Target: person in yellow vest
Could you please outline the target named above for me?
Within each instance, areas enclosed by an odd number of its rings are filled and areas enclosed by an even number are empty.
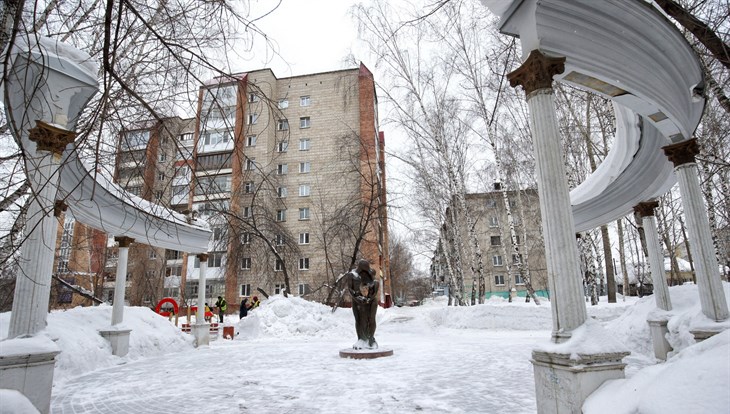
[[[219,323],[223,324],[224,318],[224,314],[227,308],[227,303],[225,299],[224,299],[220,296],[218,296],[218,298],[215,304],[215,307],[218,308],[219,318]]]
[[[260,301],[257,296],[253,296],[252,298],[252,302],[249,308],[249,310],[255,309],[256,308],[260,305]]]

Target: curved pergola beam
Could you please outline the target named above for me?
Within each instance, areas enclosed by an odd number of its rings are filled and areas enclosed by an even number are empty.
[[[187,224],[185,217],[162,206],[151,203],[127,192],[100,173],[94,173],[79,159],[77,148],[69,146],[64,153],[60,175],[59,198],[63,199],[78,221],[113,235],[121,235],[132,238],[137,242],[168,249],[194,253],[206,253],[211,233],[203,221],[198,225]]]
[[[703,74],[697,56],[681,34],[652,3],[642,0],[612,0],[590,1],[558,0],[517,0],[511,1],[481,0],[488,8],[501,17],[500,31],[520,37],[524,54],[537,49],[547,55],[565,57],[565,70],[553,79],[606,97],[623,109],[617,110],[617,134],[610,155],[586,181],[571,192],[576,231],[584,231],[624,216],[635,204],[664,194],[675,182],[672,167],[661,150],[661,146],[690,139],[700,121],[705,102],[702,96],[704,88]],[[631,149],[638,145],[638,152],[632,156]],[[631,126],[632,119],[643,127]]]

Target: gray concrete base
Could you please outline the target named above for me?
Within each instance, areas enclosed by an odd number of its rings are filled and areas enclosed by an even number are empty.
[[[629,352],[604,353],[588,355],[579,355],[579,359],[571,359],[569,354],[564,354],[533,350],[531,361],[533,365],[536,388],[537,405],[539,414],[552,414],[581,413],[583,403],[588,396],[607,380],[624,378],[624,369],[625,365],[622,360]]]
[[[11,389],[19,391],[36,407],[39,412],[45,414],[50,411],[50,404],[54,370],[55,358],[60,352],[55,344],[48,340],[52,346],[45,349],[33,349],[37,343],[35,337],[27,340],[29,346],[20,352],[18,346],[24,339],[16,339],[4,341],[0,348],[0,389]]]
[[[191,324],[191,332],[195,339],[195,346],[198,347],[210,344],[210,323],[202,323],[198,324]]]
[[[713,336],[724,331],[724,329],[700,328],[690,330],[696,342],[700,342]]]
[[[110,328],[112,329],[101,330],[99,331],[100,335],[109,341],[111,345],[112,349],[112,354],[121,357],[127,355],[129,350],[129,340],[131,329],[118,329]]]
[[[343,358],[360,359],[372,359],[389,356],[393,356],[393,350],[388,348],[372,349],[364,349],[358,350],[350,348],[346,348],[339,351],[339,355]]]
[[[668,353],[672,351],[672,348],[667,339],[668,330],[667,326],[668,320],[664,319],[649,319],[647,321],[650,327],[651,334],[654,352],[656,358],[662,360],[666,360]]]

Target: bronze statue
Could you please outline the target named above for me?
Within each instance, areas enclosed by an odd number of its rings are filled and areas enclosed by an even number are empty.
[[[378,305],[377,296],[379,287],[379,283],[375,278],[375,272],[370,267],[368,260],[360,260],[357,265],[357,268],[343,275],[345,286],[351,295],[353,312],[355,319],[355,324],[358,340],[353,346],[354,349],[377,349],[378,345],[374,337],[374,333],[376,328],[376,314]]]

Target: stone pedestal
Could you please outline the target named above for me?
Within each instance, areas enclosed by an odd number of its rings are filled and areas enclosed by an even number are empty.
[[[673,349],[666,338],[668,331],[667,324],[669,320],[662,318],[651,318],[647,320],[650,327],[650,329],[652,340],[655,357],[658,359],[665,360],[667,359],[667,354]]]
[[[195,339],[195,346],[198,347],[210,344],[210,333],[209,331],[210,327],[210,323],[197,323],[191,325],[191,332]]]
[[[372,359],[389,356],[393,356],[393,350],[388,348],[372,349],[360,349],[358,350],[350,348],[346,348],[339,351],[339,355],[343,358],[360,359]]]
[[[131,329],[117,329],[113,327],[108,329],[99,331],[100,335],[110,342],[112,349],[112,354],[121,357],[127,355],[129,350],[129,341]]]
[[[690,328],[692,329],[690,331],[693,336],[696,342],[700,342],[722,332],[728,329],[727,326],[717,325],[719,326],[706,326]]]
[[[12,389],[20,392],[37,408],[40,413],[48,413],[50,409],[50,404],[54,370],[55,358],[60,352],[56,344],[48,338],[31,337],[33,338],[18,338],[3,341],[0,347],[0,389]]]
[[[535,350],[532,354],[532,361],[536,386],[537,412],[541,414],[552,414],[581,413],[583,404],[586,398],[607,380],[624,378],[624,370],[625,364],[621,360],[630,353],[628,352],[603,353],[587,355],[579,354],[578,359],[571,359],[571,354],[555,353]]]

